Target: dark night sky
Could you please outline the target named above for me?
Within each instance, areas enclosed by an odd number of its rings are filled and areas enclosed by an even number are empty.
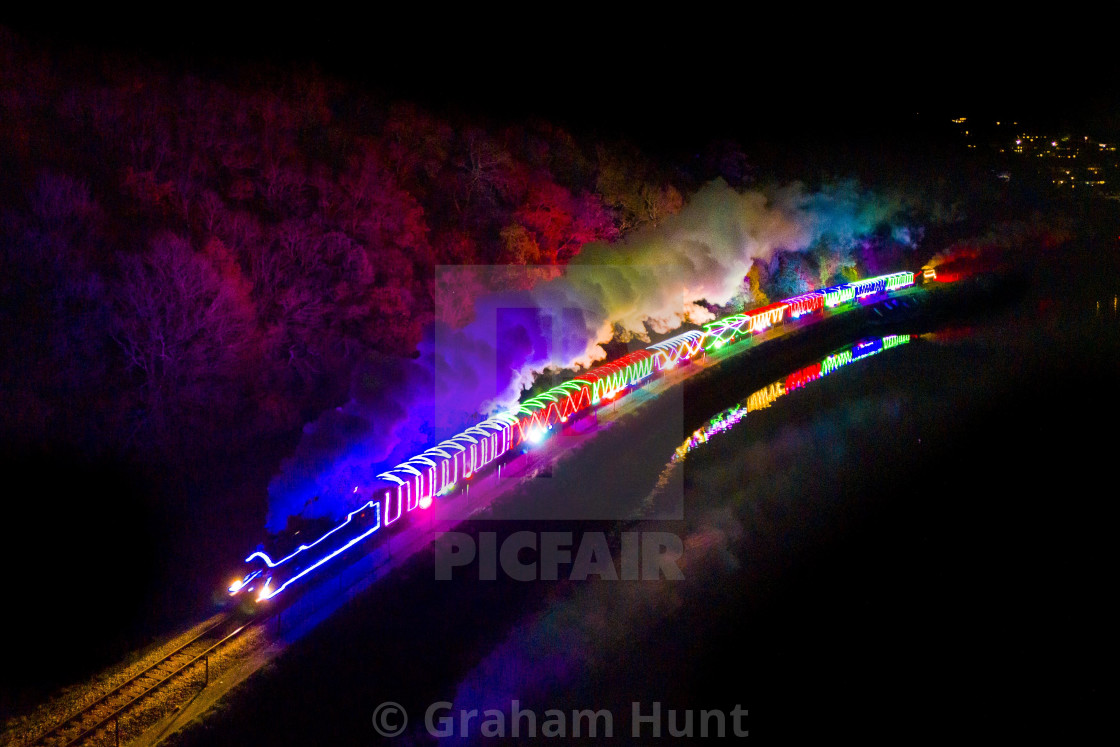
[[[808,17],[808,11],[782,16],[745,9],[729,15],[662,10],[624,18],[619,11],[552,6],[518,18],[465,8],[452,16],[429,9],[352,17],[336,9],[303,9],[300,15],[269,14],[235,20],[201,11],[170,23],[119,23],[105,17],[11,23],[16,30],[38,40],[139,53],[163,60],[184,60],[192,69],[223,68],[234,62],[314,63],[317,67],[391,96],[511,118],[537,114],[578,131],[626,135],[640,142],[673,144],[714,136],[787,140],[904,134],[912,127],[915,113],[941,121],[945,115],[1015,117],[1044,126],[1120,125],[1120,86],[1106,46],[1075,30],[1060,40],[1049,38],[1065,21],[1019,23],[1004,18],[982,27],[947,10],[941,16],[877,19]],[[1078,29],[1093,28],[1089,20],[1078,20]]]

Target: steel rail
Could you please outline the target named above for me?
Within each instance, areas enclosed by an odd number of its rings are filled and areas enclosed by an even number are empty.
[[[27,747],[43,744],[68,728],[72,728],[78,722],[108,700],[152,673],[189,648],[213,633],[217,629],[229,622],[229,616],[225,617],[166,654],[152,664],[106,692],[90,703],[68,716],[46,731],[27,743]],[[248,623],[208,648],[201,654],[194,657],[184,665],[174,670],[117,709],[109,716],[100,720],[94,725],[84,730],[76,737],[62,743],[64,747],[68,747],[82,740],[143,698],[156,688],[163,684],[231,638],[244,630]]]

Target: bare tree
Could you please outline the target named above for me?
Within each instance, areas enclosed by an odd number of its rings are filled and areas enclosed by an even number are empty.
[[[111,334],[125,355],[130,369],[138,373],[146,418],[157,434],[165,432],[169,417],[182,408],[207,402],[211,395],[218,395],[212,385],[233,376],[252,324],[252,314],[225,283],[206,257],[194,252],[185,238],[165,234],[154,241],[150,253],[123,257],[121,277],[115,288],[115,314]]]
[[[484,200],[492,205],[508,199],[516,189],[516,166],[511,155],[492,140],[477,130],[470,130],[465,137],[466,154],[457,164],[462,176],[460,188],[463,192],[462,204],[458,204],[459,210],[467,210],[472,206],[476,198]]]

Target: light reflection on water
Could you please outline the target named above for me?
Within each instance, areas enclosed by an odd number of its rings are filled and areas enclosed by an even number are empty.
[[[891,349],[909,343],[913,337],[909,333],[875,338],[867,338],[835,351],[820,361],[804,367],[754,392],[741,402],[714,415],[707,424],[693,432],[675,451],[659,477],[654,493],[666,487],[673,471],[690,453],[716,436],[733,428],[751,412],[767,408],[778,399],[844,367]]]

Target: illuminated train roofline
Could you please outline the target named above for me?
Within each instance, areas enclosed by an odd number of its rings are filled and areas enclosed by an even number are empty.
[[[655,351],[655,367],[659,372],[673,367],[683,360],[688,360],[695,356],[703,353],[704,332],[697,330],[692,330],[655,344],[648,347],[647,350]]]
[[[796,319],[803,315],[819,311],[823,308],[825,301],[825,296],[824,292],[818,290],[809,292],[786,300],[790,307],[790,316]]]
[[[257,598],[257,602],[266,601],[274,597],[290,585],[330,560],[367,538],[380,528],[380,514],[375,511],[377,522],[370,528],[306,568],[302,569],[274,589],[270,587],[272,576],[268,578]],[[319,539],[324,539],[335,531],[348,525],[356,514],[360,513],[368,508],[377,508],[377,501],[370,501],[348,514],[346,520],[333,530]]]

